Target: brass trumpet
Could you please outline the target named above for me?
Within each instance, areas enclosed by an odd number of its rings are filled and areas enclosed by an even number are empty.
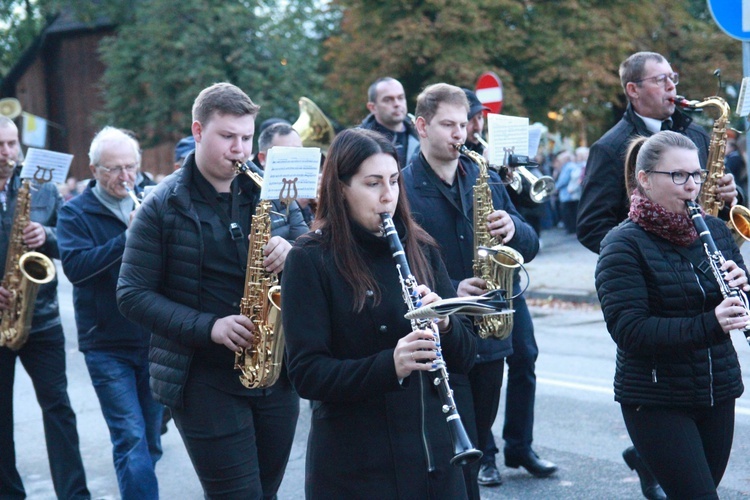
[[[537,177],[524,166],[518,166],[508,165],[512,173],[512,178],[509,184],[514,191],[520,194],[523,192],[524,180],[530,185],[529,196],[532,201],[536,203],[543,203],[555,190],[555,180],[550,176],[545,176]],[[474,133],[474,138],[487,149],[490,145],[483,139],[479,133]],[[491,166],[489,167],[499,171],[499,167]]]

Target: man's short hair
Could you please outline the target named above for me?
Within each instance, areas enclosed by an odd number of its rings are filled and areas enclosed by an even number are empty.
[[[440,104],[459,105],[464,107],[467,111],[467,117],[470,106],[466,95],[462,89],[456,86],[444,83],[437,83],[427,87],[421,92],[417,98],[415,113],[415,117],[422,117],[429,124],[435,115]]]
[[[247,115],[256,115],[261,107],[254,103],[241,89],[234,85],[226,82],[214,84],[202,90],[196,98],[192,110],[192,115],[193,121],[197,121],[205,126],[212,117],[214,113],[234,115],[239,117]]]
[[[265,128],[258,139],[258,148],[260,152],[265,152],[271,147],[273,140],[277,135],[286,136],[292,133],[297,133],[293,127],[287,123],[279,122]]]
[[[381,82],[394,81],[399,82],[395,78],[388,76],[379,78],[370,85],[368,89],[368,102],[376,103],[378,95],[377,94],[377,87]]]
[[[645,66],[648,61],[654,61],[658,64],[667,60],[662,55],[654,52],[644,52],[636,52],[630,56],[620,64],[619,73],[622,87],[625,92],[627,83],[634,82],[643,78],[645,70]]]
[[[141,160],[140,146],[136,140],[122,129],[110,126],[106,126],[96,134],[91,143],[89,153],[90,164],[96,166],[100,165],[101,157],[105,144],[115,142],[119,143],[121,142],[130,145],[133,149],[134,155],[136,159],[136,163],[140,166]]]

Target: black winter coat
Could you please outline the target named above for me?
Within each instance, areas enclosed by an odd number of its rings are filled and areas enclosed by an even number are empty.
[[[581,198],[578,207],[576,233],[579,240],[584,246],[593,252],[598,253],[601,242],[608,232],[628,217],[629,197],[625,189],[625,177],[624,173],[625,157],[630,140],[639,135],[644,136],[652,135],[644,123],[635,113],[629,104],[622,119],[591,146],[584,176]],[[709,146],[709,137],[703,129],[691,123],[693,119],[676,109],[672,117],[673,123],[672,130],[686,135],[698,146],[701,168],[705,169]]]
[[[622,404],[676,407],[703,407],[739,397],[744,391],[736,352],[728,335],[723,332],[713,310],[724,299],[710,269],[705,272],[695,269],[692,263],[707,260],[699,238],[685,249],[686,256],[678,252],[673,244],[648,232],[629,219],[605,236],[596,270],[596,286],[609,332],[617,345],[617,362],[614,386],[616,400]],[[717,245],[727,260],[733,260],[744,269],[743,259],[726,225],[718,218],[707,216],[706,221]]]
[[[219,316],[209,312],[201,312],[201,266],[204,253],[200,222],[190,197],[190,187],[196,166],[192,152],[186,159],[183,167],[163,180],[144,201],[132,224],[127,241],[117,288],[118,307],[124,316],[152,332],[150,354],[150,385],[156,400],[170,407],[181,407],[183,403],[183,389],[188,376],[191,360],[196,349],[214,347],[209,334]],[[253,204],[257,204],[260,191],[247,176],[239,176],[242,197],[249,197]]]
[[[394,348],[399,340],[413,330],[404,315],[408,309],[403,299],[397,271],[386,241],[359,228],[353,244],[359,245],[382,294],[378,307],[369,298],[362,312],[353,311],[353,292],[336,268],[330,250],[324,247],[318,234],[312,233],[300,238],[288,255],[282,279],[282,313],[286,339],[289,377],[300,396],[315,401],[307,448],[306,471],[306,498],[391,498],[416,499],[439,498],[452,499],[465,498],[466,492],[461,469],[449,464],[453,453],[439,395],[432,383],[434,373],[416,371],[399,383],[393,359]],[[477,346],[469,321],[454,315],[452,331],[441,336],[443,353],[449,370],[456,373],[467,373],[472,366]],[[433,290],[445,299],[455,295],[436,248],[424,248],[437,278]]]

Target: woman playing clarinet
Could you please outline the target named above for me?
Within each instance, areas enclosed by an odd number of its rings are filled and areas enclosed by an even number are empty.
[[[476,356],[476,343],[469,321],[459,316],[449,316],[436,323],[442,345],[437,345],[435,333],[428,329],[414,331],[403,315],[408,312],[394,259],[382,231],[381,213],[391,214],[410,266],[418,282],[417,292],[425,305],[455,294],[433,239],[412,220],[401,181],[397,154],[391,142],[376,132],[355,128],[339,134],[330,147],[323,170],[318,210],[313,231],[297,240],[286,261],[282,282],[282,314],[286,338],[289,377],[300,396],[314,401],[306,464],[306,498],[465,498],[466,490],[461,469],[450,464],[454,451],[441,400],[431,372],[438,364],[442,353],[451,372],[467,373]]]
[[[733,439],[736,399],[744,392],[738,359],[729,334],[732,329],[745,329],[750,319],[739,297],[725,297],[708,263],[707,253],[685,205],[696,199],[707,172],[700,168],[697,147],[687,137],[667,130],[647,138],[635,138],[626,156],[626,177],[631,195],[629,217],[604,238],[596,271],[596,286],[609,332],[617,345],[617,363],[614,382],[615,398],[620,404],[626,427],[634,445],[668,497],[677,499],[718,498],[716,490],[727,466]],[[705,216],[705,221],[717,248],[725,258],[721,266],[722,278],[728,287],[746,291],[750,289],[742,257],[725,223],[715,217]]]

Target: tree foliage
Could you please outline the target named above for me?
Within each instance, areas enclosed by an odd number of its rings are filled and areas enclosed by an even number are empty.
[[[0,76],[6,75],[22,54],[31,44],[42,28],[45,22],[44,14],[40,6],[28,0],[0,0],[0,25]]]
[[[201,89],[218,81],[229,81],[244,89],[254,101],[262,106],[260,119],[277,115],[292,120],[298,113],[297,100],[300,95],[321,97],[322,78],[318,76],[320,39],[331,24],[327,12],[314,11],[314,0],[301,0],[253,2],[224,2],[212,4],[210,8],[201,0],[157,1],[135,3],[131,19],[122,22],[116,36],[102,42],[101,55],[107,67],[102,84],[106,104],[100,120],[137,130],[147,145],[166,140],[175,140],[189,132],[190,117],[192,102]]]
[[[419,91],[428,84],[443,81],[472,88],[481,72],[494,71],[502,78],[504,91],[504,113],[525,116],[577,134],[582,142],[586,136],[595,139],[621,116],[625,103],[618,75],[619,64],[631,53],[642,50],[661,52],[682,75],[679,90],[693,100],[717,93],[717,82],[712,76],[713,70],[721,66],[725,81],[737,85],[741,79],[741,44],[724,35],[713,22],[703,2],[695,0],[655,0],[651,2],[631,0],[334,0],[345,11],[340,34],[326,41],[327,57],[333,67],[326,83],[340,93],[337,111],[353,124],[365,115],[366,87],[379,76],[389,75],[401,80],[412,103]],[[552,124],[547,115],[552,110],[565,119]]]

